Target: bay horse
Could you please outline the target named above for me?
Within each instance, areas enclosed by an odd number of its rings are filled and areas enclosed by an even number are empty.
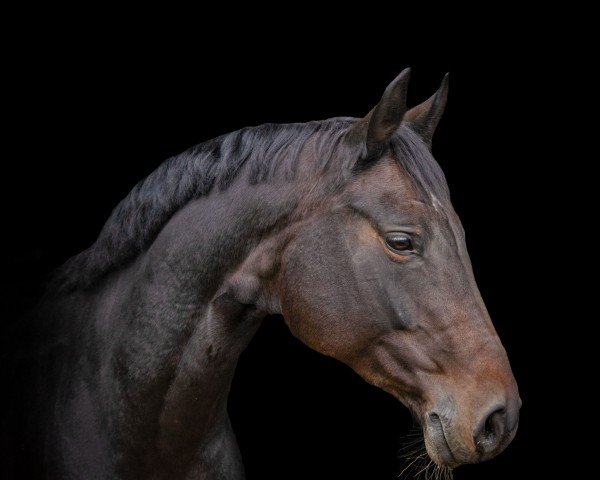
[[[294,335],[313,350],[346,363],[368,382],[391,394],[411,410],[421,425],[427,453],[437,467],[447,469],[492,458],[508,445],[517,430],[520,399],[508,358],[489,317],[472,273],[462,225],[452,206],[445,177],[431,154],[431,140],[448,98],[448,76],[433,97],[409,110],[405,102],[410,71],[406,69],[387,87],[379,103],[363,118],[339,118],[295,124],[268,124],[242,129],[205,142],[173,157],[138,184],[114,210],[94,244],[58,269],[35,319],[29,323],[31,356],[24,354],[10,375],[24,380],[3,423],[3,478],[120,479],[242,479],[245,473],[225,406],[237,360],[267,315],[280,314]]]

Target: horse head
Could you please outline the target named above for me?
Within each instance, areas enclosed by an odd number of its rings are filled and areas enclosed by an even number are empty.
[[[281,257],[281,267],[276,287],[284,319],[295,336],[313,349],[346,363],[370,383],[392,394],[412,411],[421,424],[427,453],[438,465],[450,467],[489,459],[503,450],[515,436],[521,399],[505,352],[476,285],[465,242],[465,234],[459,218],[453,209],[444,175],[430,153],[431,139],[444,109],[448,90],[447,76],[432,98],[409,110],[405,103],[409,72],[407,68],[388,86],[379,103],[367,116],[351,126],[342,137],[343,150],[354,153],[347,180],[312,210],[289,236]]]

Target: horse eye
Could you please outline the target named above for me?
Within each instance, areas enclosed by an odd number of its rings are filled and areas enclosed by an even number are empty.
[[[392,251],[405,254],[413,251],[413,244],[411,238],[404,234],[400,234],[397,233],[388,235],[385,239],[386,244]]]

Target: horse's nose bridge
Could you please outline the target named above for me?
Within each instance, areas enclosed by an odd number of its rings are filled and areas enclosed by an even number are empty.
[[[440,360],[445,366],[446,377],[445,381],[449,391],[458,397],[463,396],[464,402],[487,396],[488,392],[495,392],[494,395],[509,395],[511,390],[516,390],[516,384],[506,352],[488,316],[481,321],[473,321],[465,311],[465,317],[458,319],[456,324],[449,329],[440,352],[441,356]]]
[[[427,273],[431,288],[430,293],[424,305],[426,309],[430,310],[429,314],[439,317],[443,317],[455,324],[461,324],[484,325],[488,328],[491,323],[488,312],[476,282],[469,264],[464,262],[460,255],[455,255],[453,260],[445,265],[432,265]]]
[[[465,288],[445,300],[443,308],[449,320],[454,339],[460,346],[470,351],[470,355],[475,355],[486,349],[499,349],[503,351],[501,343],[484,302],[475,282],[466,282]]]
[[[467,300],[462,298],[463,301],[449,302],[445,305],[442,313],[446,318],[444,322],[443,351],[453,352],[463,360],[469,363],[485,357],[493,357],[504,350],[500,340],[484,305],[478,303],[476,299]]]

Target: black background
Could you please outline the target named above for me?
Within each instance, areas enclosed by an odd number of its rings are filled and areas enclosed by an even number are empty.
[[[541,285],[547,275],[544,247],[547,231],[541,208],[552,168],[552,111],[545,100],[552,94],[554,73],[562,55],[550,36],[529,35],[515,19],[489,32],[485,24],[467,34],[464,41],[453,40],[462,30],[456,25],[440,38],[405,33],[399,23],[365,20],[368,30],[348,27],[328,36],[316,36],[310,24],[288,33],[285,27],[271,30],[252,25],[242,30],[208,17],[193,28],[188,24],[175,25],[175,33],[167,33],[165,22],[147,25],[132,18],[128,24],[113,20],[93,28],[86,23],[46,23],[42,18],[14,36],[7,59],[5,99],[10,122],[9,140],[16,148],[6,155],[3,196],[6,250],[2,305],[11,319],[40,293],[47,272],[92,243],[112,208],[139,181],[166,158],[200,142],[244,126],[269,122],[295,122],[338,116],[362,116],[376,103],[387,84],[407,65],[413,68],[408,104],[413,105],[435,92],[444,73],[451,72],[448,108],[434,139],[434,153],[446,174],[455,207],[462,219],[477,280],[491,315],[511,359],[523,400],[520,431],[506,453],[483,465],[462,467],[455,472],[455,479],[529,478],[530,469],[541,475],[552,457],[554,469],[561,461],[560,447],[547,424],[548,365],[542,351],[546,325],[558,312],[545,306],[555,290]],[[342,364],[313,352],[292,337],[280,318],[268,318],[240,361],[228,406],[250,480],[273,478],[393,479],[402,467],[396,456],[403,437],[411,430],[412,420],[405,408],[388,395],[368,385]],[[215,33],[202,28],[214,21],[221,26]]]

